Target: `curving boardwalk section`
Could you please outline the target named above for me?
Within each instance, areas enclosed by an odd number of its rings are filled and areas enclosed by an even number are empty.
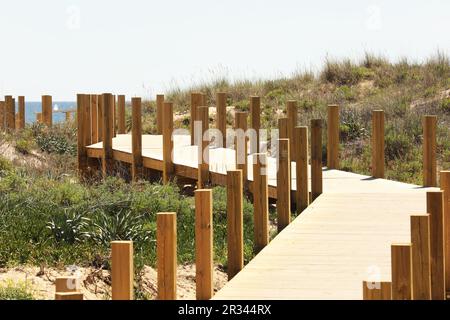
[[[324,193],[284,230],[220,291],[215,295],[214,299],[362,299],[362,281],[378,276],[381,281],[391,281],[391,243],[410,243],[410,214],[426,213],[426,192],[434,189],[426,188],[334,170],[324,171]]]

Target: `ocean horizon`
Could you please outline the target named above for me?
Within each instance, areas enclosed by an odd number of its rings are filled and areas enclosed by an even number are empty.
[[[76,102],[72,101],[52,101],[53,117],[53,123],[57,123],[65,121],[65,114],[61,111],[70,110],[74,110],[77,106]],[[36,121],[36,114],[42,112],[42,103],[39,101],[25,101],[25,123],[30,124]],[[16,112],[18,112],[18,104],[16,100]]]

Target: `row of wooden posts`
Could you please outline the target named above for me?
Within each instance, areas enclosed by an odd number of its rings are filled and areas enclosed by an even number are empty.
[[[25,104],[25,96],[18,96],[17,99],[18,111],[16,114],[16,100],[13,96],[7,95],[9,96],[5,96],[4,101],[0,101],[0,129],[11,131],[14,130],[20,130],[25,128],[25,115],[26,111]],[[42,95],[42,112],[36,114],[36,118],[37,122],[42,123],[46,125],[51,127],[53,122],[53,117],[52,96],[48,95]],[[71,112],[66,112],[66,120],[70,120]]]
[[[363,281],[363,299],[368,300],[445,300],[450,292],[450,171],[441,171],[441,191],[429,191],[426,198],[427,206],[427,214],[413,214],[410,219],[411,242],[403,244],[391,244],[391,281],[374,282],[370,281]]]

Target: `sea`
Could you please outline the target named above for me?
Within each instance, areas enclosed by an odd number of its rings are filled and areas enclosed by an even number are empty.
[[[64,101],[53,101],[53,122],[56,123],[65,121],[65,114],[60,111],[66,110],[76,110],[77,105],[76,102]],[[42,105],[40,101],[36,102],[30,101],[31,102],[25,101],[25,119],[26,123],[31,123],[36,122],[36,113],[40,113],[42,110]],[[17,100],[16,101],[16,113],[18,109]]]

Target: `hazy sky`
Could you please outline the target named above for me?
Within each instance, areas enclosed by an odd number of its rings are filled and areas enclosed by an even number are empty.
[[[39,100],[42,94],[52,94],[55,100],[74,100],[77,92],[110,92],[148,98],[176,86],[184,87],[222,75],[231,79],[265,77],[290,74],[299,69],[319,68],[326,57],[361,57],[365,51],[382,54],[393,59],[403,56],[422,60],[438,50],[450,53],[450,0],[371,0],[310,1],[292,0],[189,0],[161,0],[157,1],[145,0],[38,0],[0,0],[0,32],[2,45],[0,64],[0,94],[25,95],[28,100]]]

